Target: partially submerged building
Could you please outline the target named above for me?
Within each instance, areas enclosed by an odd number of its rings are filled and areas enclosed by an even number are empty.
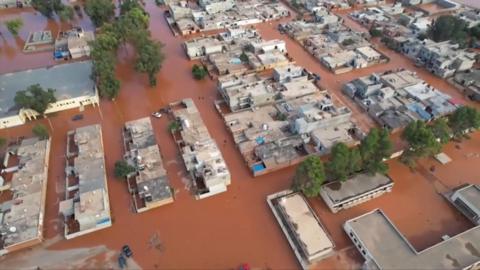
[[[197,199],[202,199],[226,191],[231,182],[231,176],[225,161],[221,153],[217,144],[210,135],[192,99],[185,99],[179,102],[171,104],[172,113],[179,126],[179,130],[175,129],[171,131],[180,149],[183,161],[187,170],[190,174],[192,179],[195,194]]]
[[[57,102],[50,104],[45,112],[47,114],[75,108],[83,109],[84,105],[99,105],[99,98],[95,82],[91,79],[92,65],[92,61],[85,61],[58,65],[49,67],[4,74],[0,75],[0,86],[2,98],[0,100],[0,128],[6,128],[21,125],[25,123],[29,120],[35,119],[39,114],[31,109],[19,108],[14,101],[17,92],[25,90],[31,85],[38,84],[44,89],[55,89],[55,95]]]
[[[295,21],[282,26],[288,34],[298,42],[315,58],[326,67],[336,74],[347,72],[355,69],[364,68],[376,64],[388,62],[388,58],[373,48],[370,43],[366,40],[365,35],[352,30],[338,23],[331,25],[325,25],[314,22],[306,23],[302,21]]]
[[[34,32],[30,32],[25,43],[23,50],[23,52],[27,53],[34,52],[38,52],[52,50],[54,47],[54,43],[51,31],[38,31]]]
[[[304,269],[309,269],[311,265],[320,260],[333,254],[335,245],[328,232],[323,225],[320,220],[301,193],[296,193],[288,190],[267,196],[267,201],[272,211],[296,256],[303,270]]]
[[[22,140],[19,146],[10,147],[6,153],[5,159],[3,164],[6,168],[1,173],[0,178],[2,181],[2,190],[10,190],[12,194],[11,199],[0,203],[0,255],[2,255],[32,246],[41,243],[43,240],[45,209],[49,162],[50,148],[50,140],[40,140],[36,138],[32,138]],[[11,178],[9,182],[3,183],[3,180]]]
[[[168,4],[169,9],[168,12],[171,17],[170,23],[173,29],[183,35],[189,35],[197,32],[224,29],[230,27],[242,26],[259,23],[267,21],[279,19],[290,15],[290,11],[280,2],[273,2],[266,0],[235,1],[231,0],[210,0],[208,1],[201,1],[198,6],[191,6],[183,1]]]
[[[310,154],[327,154],[335,143],[341,142],[351,145],[356,143],[355,136],[356,125],[351,121],[351,111],[327,91],[320,91],[309,81],[291,81],[289,87],[291,89],[279,93],[279,98],[262,104],[231,113],[222,113],[226,125],[232,134],[235,142],[244,159],[254,176],[260,175],[299,163]],[[313,87],[305,88],[307,82]]]
[[[90,44],[95,40],[93,31],[84,31],[84,29],[80,27],[75,27],[67,31],[60,31],[55,41],[55,46],[54,57],[56,60],[65,59],[76,59],[84,57],[89,57],[91,51]]]
[[[454,236],[445,236],[442,241],[421,251],[416,250],[385,214],[382,210],[377,209],[347,221],[344,225],[344,230],[365,259],[364,269],[478,269],[480,265],[480,228],[478,220],[480,213],[480,188],[476,185],[466,185],[446,194],[447,199],[473,222],[476,226]]]
[[[443,93],[437,89],[420,79],[414,72],[406,70],[400,70],[396,71],[388,71],[381,74],[374,74],[358,78],[344,85],[343,90],[345,94],[353,99],[376,121],[383,127],[390,129],[394,132],[406,126],[410,122],[418,120],[427,121],[446,115],[455,111],[458,105],[449,95]]]
[[[472,100],[480,101],[480,69],[471,69],[473,70],[468,70],[464,72],[455,73],[454,77],[453,77],[448,80],[452,83],[467,96]]]
[[[378,173],[374,175],[362,174],[358,174],[353,177],[348,179],[345,181],[336,181],[327,183],[321,186],[320,194],[322,198],[332,212],[335,213],[344,209],[347,209],[375,198],[392,191],[394,183],[388,176]]]
[[[123,131],[125,153],[124,158],[131,167],[136,168],[134,172],[127,176],[127,184],[133,200],[136,211],[140,213],[167,204],[172,203],[174,199],[165,168],[164,167],[159,147],[156,142],[155,136],[151,122],[149,117],[127,122]]]
[[[460,72],[468,70],[472,68],[475,62],[475,52],[470,52],[460,48],[458,44],[453,44],[449,41],[437,42],[427,39],[421,41],[415,38],[412,38],[401,44],[399,50],[407,56],[415,60],[417,64],[423,66],[433,74],[442,78],[453,76],[456,72]]]
[[[65,170],[66,174],[65,193],[65,200],[60,202],[59,211],[64,216],[64,231],[66,239],[70,239],[106,228],[110,227],[112,223],[106,173],[102,133],[100,125],[91,125],[78,128],[67,133],[67,150],[66,154],[67,164]]]

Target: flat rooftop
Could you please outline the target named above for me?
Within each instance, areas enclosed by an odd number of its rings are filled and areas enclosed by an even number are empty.
[[[322,190],[334,204],[340,203],[344,202],[368,192],[387,185],[393,184],[393,181],[389,177],[382,174],[378,174],[373,175],[363,174],[359,174],[345,181],[338,181],[332,182],[325,184],[321,187]]]
[[[11,183],[11,189],[13,193],[13,200],[0,204],[0,212],[4,214],[0,229],[2,233],[3,247],[6,248],[22,243],[22,242],[37,239],[41,239],[43,233],[42,229],[45,203],[45,196],[47,181],[48,160],[50,147],[49,146],[50,142],[47,140],[39,140],[35,138],[23,140],[18,148],[17,153],[19,160],[18,166],[21,166],[13,175]]]
[[[379,269],[459,269],[471,265],[480,260],[480,226],[475,227],[423,250],[419,252],[415,250],[405,237],[401,234],[395,226],[380,209],[376,209],[359,217],[349,220],[345,224],[350,226],[357,236],[360,242],[368,251]]]
[[[283,210],[284,215],[288,222],[290,223],[296,228],[295,233],[304,246],[307,255],[313,255],[324,250],[333,248],[333,244],[320,224],[313,214],[312,211],[307,204],[304,198],[298,193],[293,194],[279,199],[279,205]]]
[[[18,114],[19,109],[15,104],[14,99],[17,92],[25,90],[31,85],[38,84],[45,89],[51,88],[56,90],[55,95],[58,101],[95,94],[95,82],[91,79],[92,67],[92,61],[83,61],[79,62],[57,65],[43,68],[21,71],[13,73],[8,73],[0,75],[0,117],[8,116]]]
[[[472,205],[476,207],[476,209],[480,209],[480,187],[477,185],[470,185],[468,186],[463,188],[457,191],[462,197]]]

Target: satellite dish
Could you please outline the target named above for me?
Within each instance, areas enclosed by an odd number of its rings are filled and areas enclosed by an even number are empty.
[[[11,233],[15,233],[17,229],[15,228],[17,227],[11,226],[9,229],[9,230]]]

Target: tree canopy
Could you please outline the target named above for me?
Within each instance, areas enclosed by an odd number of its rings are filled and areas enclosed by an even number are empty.
[[[156,85],[156,75],[160,70],[165,57],[162,50],[163,44],[152,40],[148,31],[149,19],[148,15],[136,1],[131,0],[123,3],[123,13],[117,20],[112,23],[103,23],[102,29],[93,43],[91,55],[94,65],[94,70],[93,74],[98,86],[100,96],[113,99],[118,95],[120,88],[120,81],[116,78],[115,71],[117,60],[117,51],[121,44],[128,42],[134,46],[136,54],[135,70],[147,74],[149,79],[149,83],[152,87]]]
[[[451,128],[450,128],[446,119],[444,118],[439,118],[433,122],[430,128],[431,128],[434,135],[439,141],[441,144],[445,144],[449,142],[452,132]]]
[[[371,174],[380,173],[385,174],[388,170],[388,165],[382,160],[389,158],[393,150],[393,146],[389,136],[388,130],[384,129],[380,130],[376,128],[372,128],[369,133],[362,141],[359,147],[360,154],[362,158],[363,165],[363,169],[367,172]]]
[[[192,73],[195,79],[197,80],[201,80],[208,74],[206,70],[203,66],[201,66],[194,64],[192,68]]]
[[[431,128],[426,125],[423,121],[418,120],[410,123],[403,131],[402,136],[408,143],[408,148],[404,152],[401,159],[403,162],[412,167],[415,167],[416,162],[419,158],[428,157],[438,154],[441,150],[441,144],[437,139]]]
[[[318,156],[309,156],[298,166],[293,180],[292,187],[293,190],[302,192],[308,197],[313,197],[318,195],[320,191],[321,186],[325,180],[325,173],[323,164],[321,160]]]
[[[56,99],[54,94],[56,90],[50,89],[44,90],[39,84],[35,84],[30,86],[25,90],[17,92],[14,101],[16,105],[25,108],[32,109],[40,114],[44,114],[49,105],[50,104],[56,102]]]
[[[99,27],[108,22],[112,20],[115,14],[115,6],[111,0],[87,0],[85,4],[85,10],[87,14],[90,18],[95,26]]]
[[[19,32],[23,25],[23,21],[19,18],[15,19],[14,19],[6,21],[5,24],[8,30],[12,35],[17,36]]]
[[[33,134],[39,138],[43,140],[49,138],[49,133],[47,127],[41,124],[36,124],[32,129]]]
[[[123,178],[128,176],[131,173],[135,172],[135,168],[127,163],[127,162],[123,160],[120,160],[116,162],[114,166],[114,173],[115,177],[119,178]]]
[[[474,108],[465,106],[457,109],[449,118],[448,122],[455,138],[459,139],[463,137],[468,129],[480,129],[480,112]]]
[[[31,3],[32,7],[46,17],[51,18],[54,14],[56,12],[62,10],[64,5],[63,4],[60,0],[31,0]]]
[[[333,146],[331,151],[330,160],[326,165],[327,171],[329,178],[336,180],[345,181],[350,174],[349,170],[350,166],[349,167],[350,161],[350,151],[347,145],[343,143],[338,143]]]
[[[435,20],[432,24],[428,32],[431,39],[437,42],[445,41],[450,40],[461,45],[461,46],[465,46],[468,36],[468,27],[467,23],[463,20],[455,16],[449,15],[442,15]]]

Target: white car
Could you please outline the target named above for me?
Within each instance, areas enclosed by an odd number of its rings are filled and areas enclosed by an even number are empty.
[[[163,115],[159,112],[156,112],[152,113],[152,116],[156,118],[161,118],[162,116]]]

